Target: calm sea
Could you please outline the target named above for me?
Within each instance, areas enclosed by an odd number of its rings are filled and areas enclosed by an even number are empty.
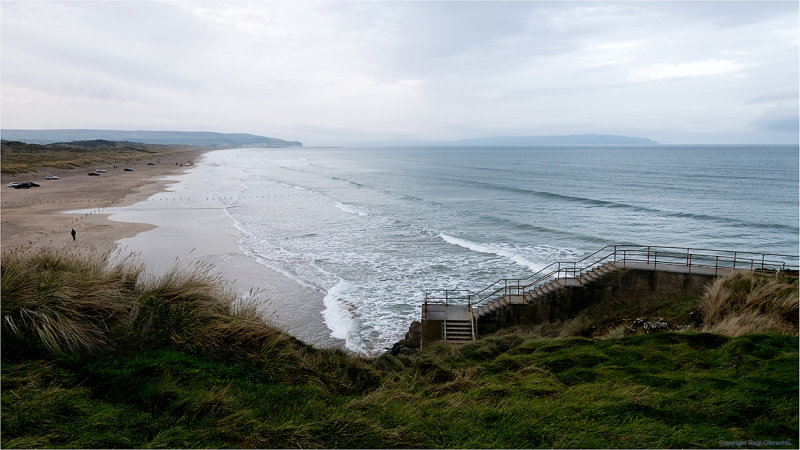
[[[334,337],[344,339],[350,350],[373,354],[401,338],[412,320],[418,320],[424,289],[448,287],[476,290],[500,278],[526,276],[552,262],[576,260],[611,243],[721,249],[786,254],[798,253],[798,148],[774,146],[661,146],[640,147],[426,148],[364,149],[236,149],[208,153],[205,161],[215,168],[209,172],[208,186],[227,202],[229,213],[244,236],[239,246],[259,262],[325,294],[324,320]]]

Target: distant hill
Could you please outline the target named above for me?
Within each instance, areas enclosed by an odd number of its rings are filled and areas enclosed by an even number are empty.
[[[412,139],[363,142],[355,145],[361,147],[424,146],[538,146],[561,145],[658,145],[656,141],[646,138],[614,135],[582,134],[580,135],[521,136],[503,136],[474,138],[448,141],[420,140]]]
[[[118,130],[73,129],[38,130],[2,129],[0,133],[3,140],[18,141],[35,144],[47,144],[61,142],[88,141],[93,140],[120,141],[137,142],[150,144],[225,147],[255,146],[260,147],[287,147],[302,146],[301,142],[284,140],[275,138],[242,133],[191,132],[183,131],[158,131],[138,130],[134,131]]]

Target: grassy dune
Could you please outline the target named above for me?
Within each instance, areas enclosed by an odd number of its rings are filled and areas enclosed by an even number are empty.
[[[195,150],[198,147],[148,144],[99,140],[49,144],[45,145],[33,144],[3,140],[0,144],[0,155],[2,162],[0,169],[4,173],[10,174],[35,172],[38,168],[47,167],[65,169],[100,166],[111,164],[121,164],[164,157],[173,156]]]
[[[513,334],[492,336],[460,347],[439,343],[410,355],[362,358],[337,350],[320,350],[307,346],[260,319],[253,308],[236,300],[205,267],[150,279],[132,262],[109,267],[103,259],[85,259],[49,251],[31,254],[2,255],[2,447],[349,447],[458,447],[491,448],[552,447],[721,447],[720,441],[764,441],[790,441],[781,447],[796,448],[798,432],[798,342],[796,328],[787,333],[747,334],[736,337],[697,332],[663,333],[603,339],[538,337]]]

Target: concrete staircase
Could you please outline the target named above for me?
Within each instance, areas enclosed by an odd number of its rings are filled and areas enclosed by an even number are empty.
[[[474,340],[476,335],[473,315],[466,304],[434,304],[425,305],[423,313],[424,320],[435,321],[441,321],[441,333],[439,338],[451,343],[466,342]]]
[[[702,289],[710,279],[740,270],[781,272],[786,270],[797,271],[800,256],[689,248],[624,245],[609,245],[577,261],[552,263],[526,279],[500,279],[475,293],[459,289],[434,289],[425,291],[425,301],[422,308],[421,328],[422,334],[421,345],[443,339],[450,342],[474,341],[480,329],[490,332],[497,328],[522,321],[540,320],[553,314],[571,314],[571,301],[590,301],[607,293],[606,288],[621,289],[621,295],[640,295],[639,290],[681,292]],[[613,273],[621,269],[625,270],[617,275]],[[522,309],[516,305],[531,305]]]
[[[444,340],[452,343],[465,342],[474,340],[474,324],[472,320],[445,320],[443,324],[443,332]]]
[[[611,273],[618,269],[615,262],[606,262],[587,271],[574,278],[558,278],[534,287],[533,289],[526,291],[521,295],[502,295],[487,302],[486,304],[474,307],[472,311],[474,319],[477,319],[504,308],[512,304],[532,304],[537,302],[546,296],[559,290],[567,286],[585,286],[589,284],[598,282]]]

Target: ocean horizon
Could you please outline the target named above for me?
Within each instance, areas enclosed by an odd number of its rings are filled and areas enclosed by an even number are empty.
[[[798,154],[796,146],[755,145],[605,146],[353,148],[231,149],[205,153],[199,168],[192,170],[193,184],[181,187],[181,177],[172,191],[153,196],[162,202],[180,194],[180,208],[201,209],[216,201],[239,232],[237,244],[246,256],[319,295],[307,301],[323,305],[297,304],[297,308],[319,309],[326,333],[352,351],[373,356],[403,337],[411,321],[419,319],[425,289],[454,288],[476,291],[501,278],[526,277],[555,261],[575,261],[607,245],[626,244],[717,249],[789,255],[798,254]]]

